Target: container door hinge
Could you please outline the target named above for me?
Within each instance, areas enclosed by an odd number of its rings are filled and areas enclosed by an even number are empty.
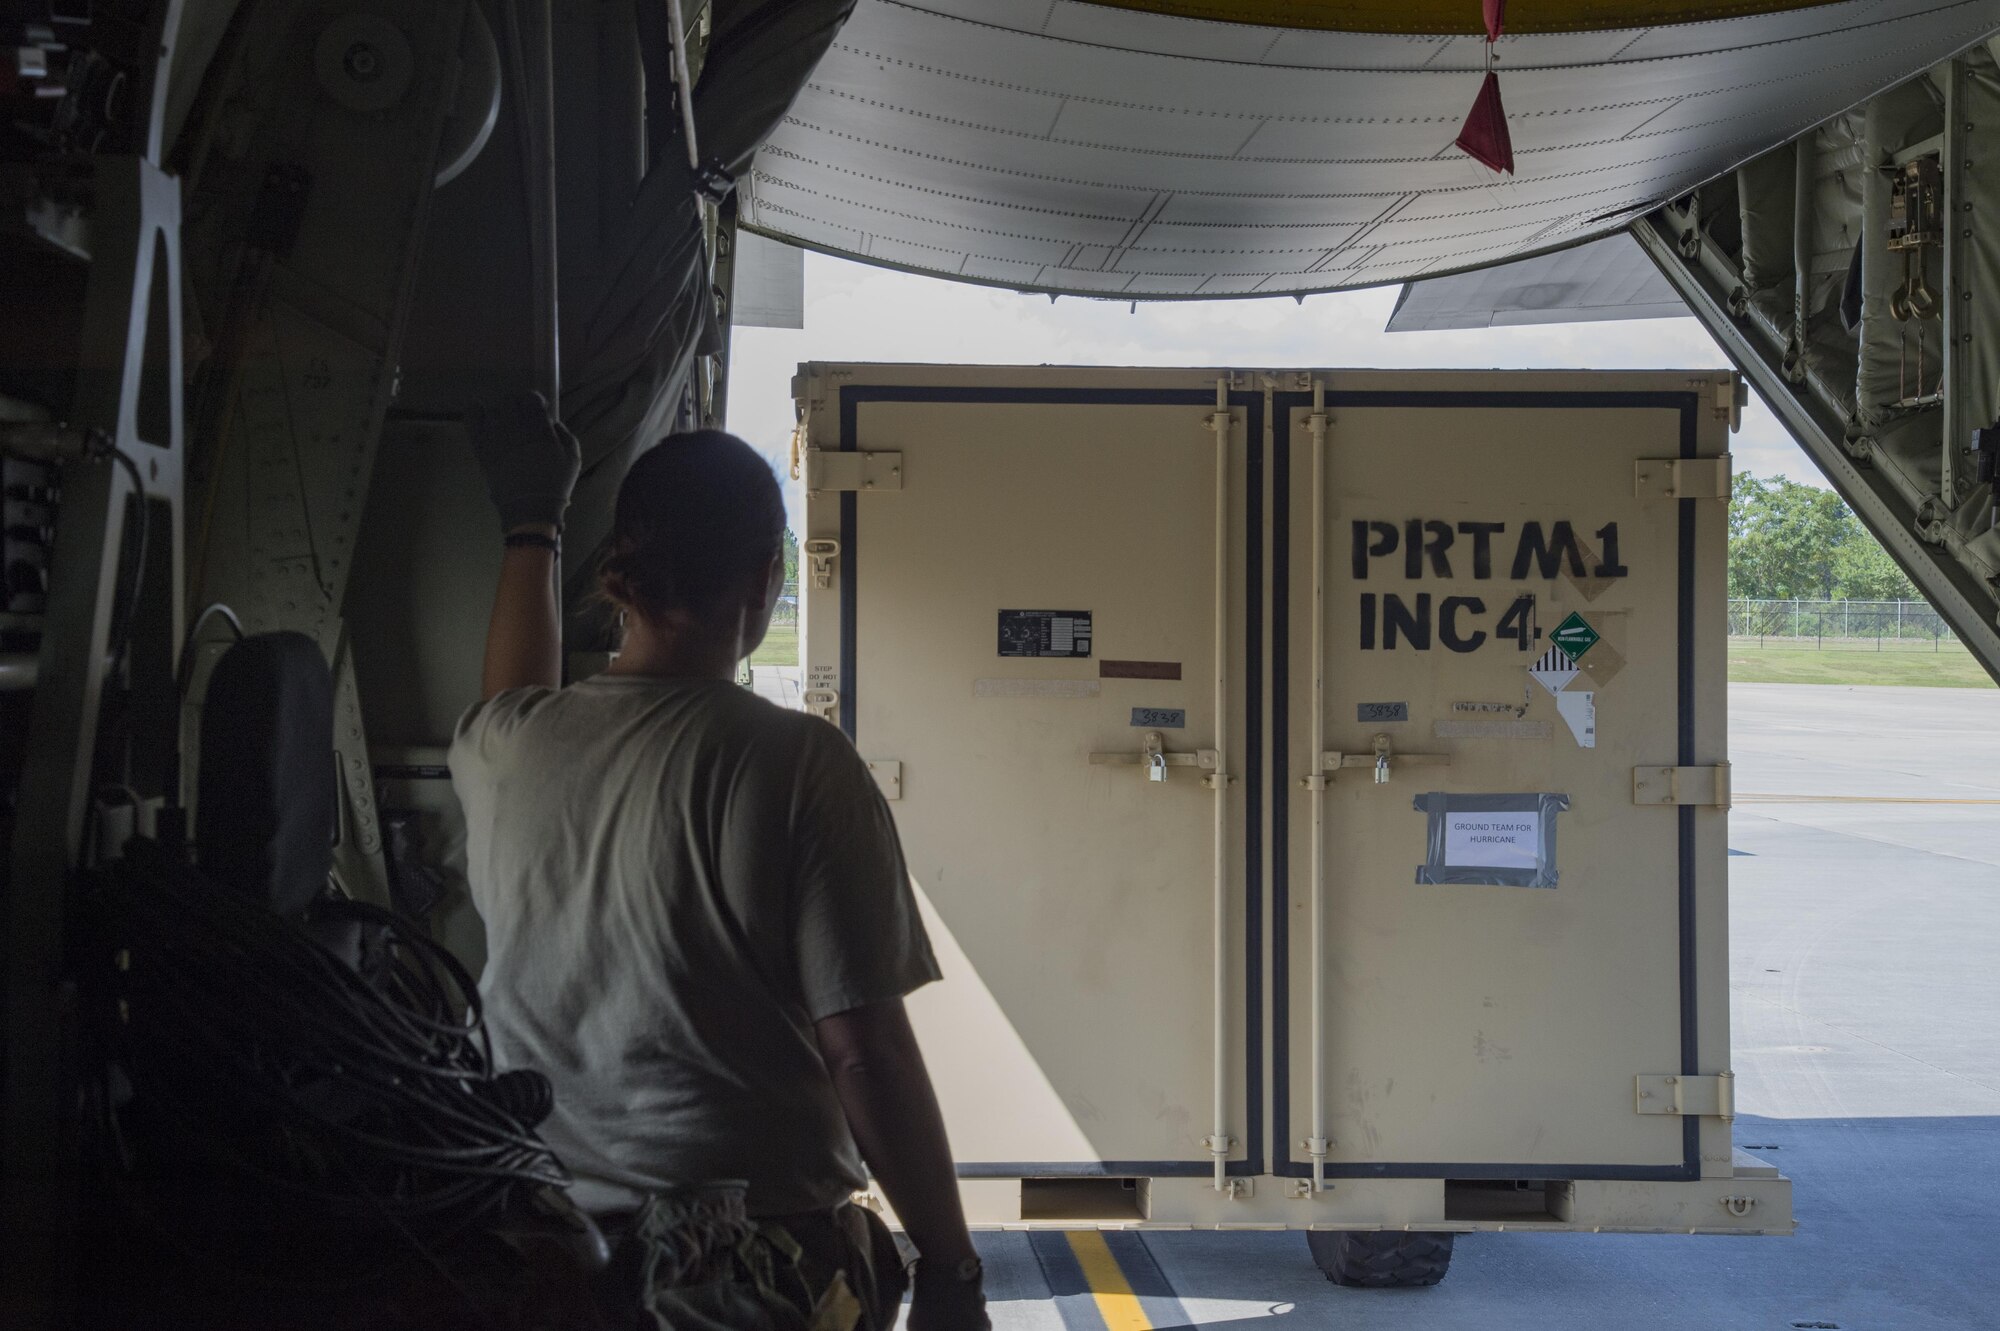
[[[868,759],[866,765],[886,800],[891,801],[900,800],[902,792],[902,763],[898,760]]]
[[[1732,1121],[1735,1116],[1733,1072],[1726,1071],[1713,1076],[1691,1076],[1675,1074],[1643,1074],[1635,1077],[1635,1109],[1638,1114],[1714,1117]]]
[[[1715,457],[1684,459],[1639,459],[1634,462],[1634,495],[1641,498],[1728,500],[1731,496],[1732,456],[1725,454]]]
[[[804,485],[809,494],[833,492],[870,492],[901,491],[903,487],[903,454],[898,451],[868,452],[815,449],[805,451]]]
[[[1633,798],[1635,804],[1643,806],[1673,806],[1688,805],[1728,809],[1731,805],[1731,768],[1728,762],[1711,766],[1642,766],[1633,768]]]
[[[1733,375],[1727,380],[1716,385],[1716,409],[1718,417],[1727,420],[1731,434],[1740,431],[1744,409],[1749,405],[1750,389],[1747,379],[1740,375]]]

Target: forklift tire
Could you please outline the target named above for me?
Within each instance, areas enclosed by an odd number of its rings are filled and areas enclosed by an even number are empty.
[[[1452,1255],[1454,1235],[1450,1233],[1417,1233],[1398,1231],[1306,1231],[1306,1237],[1314,1261],[1330,1282],[1347,1287],[1382,1288],[1431,1286],[1437,1284],[1447,1273]]]

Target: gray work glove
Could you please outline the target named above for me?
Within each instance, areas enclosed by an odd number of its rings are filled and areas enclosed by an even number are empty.
[[[549,523],[560,529],[581,468],[580,447],[573,434],[553,418],[546,400],[540,393],[524,393],[499,405],[474,404],[465,414],[465,424],[504,533],[531,523]]]
[[[914,1270],[911,1302],[906,1324],[907,1331],[990,1331],[991,1325],[986,1312],[982,1270],[975,1267],[967,1274],[947,1268],[933,1268],[932,1264],[919,1259]]]

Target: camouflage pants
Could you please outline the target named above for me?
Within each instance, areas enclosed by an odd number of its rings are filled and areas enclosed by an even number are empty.
[[[741,1184],[723,1183],[692,1186],[656,1194],[640,1209],[613,1265],[622,1292],[637,1284],[643,1331],[889,1331],[903,1292],[904,1277],[887,1230],[873,1213],[855,1205],[779,1218],[749,1218]]]

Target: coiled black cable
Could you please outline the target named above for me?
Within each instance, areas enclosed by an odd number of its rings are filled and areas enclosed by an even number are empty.
[[[366,939],[360,968],[258,902],[209,881],[164,848],[137,840],[93,892],[100,1000],[95,1006],[108,1068],[116,1068],[122,1091],[104,1096],[130,1171],[153,1197],[175,1198],[195,1188],[222,1229],[205,1255],[237,1270],[280,1269],[296,1279],[322,1260],[330,1277],[353,1268],[358,1249],[384,1261],[420,1255],[434,1263],[437,1249],[498,1214],[524,1189],[567,1187],[569,1175],[533,1129],[549,1108],[545,1079],[528,1072],[496,1076],[475,984],[457,958],[405,918],[362,902],[338,901],[317,908],[309,926]]]

